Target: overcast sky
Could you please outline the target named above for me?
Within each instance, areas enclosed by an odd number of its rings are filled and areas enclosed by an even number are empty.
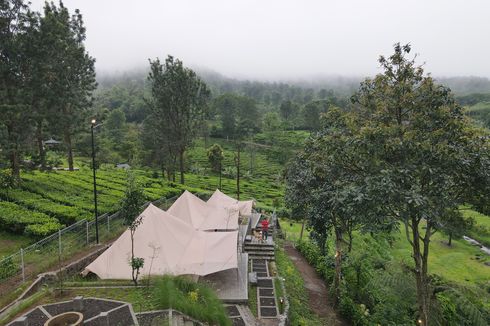
[[[98,71],[123,71],[147,66],[147,59],[171,54],[183,60],[186,65],[204,67],[234,77],[266,79],[291,78],[303,78],[326,75],[366,76],[378,72],[377,58],[381,54],[390,54],[394,42],[411,43],[414,52],[419,54],[419,63],[426,62],[426,70],[437,76],[471,75],[490,77],[490,1],[486,0],[311,0],[173,0],[141,0],[137,1],[117,0],[63,0],[72,13],[75,8],[81,9],[87,29],[86,48],[95,59]],[[44,1],[32,0],[32,9],[41,10]]]

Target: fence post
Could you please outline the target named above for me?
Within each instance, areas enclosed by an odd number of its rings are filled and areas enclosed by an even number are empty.
[[[86,221],[86,245],[90,244],[89,243],[89,223],[87,219]]]
[[[24,251],[22,247],[20,250],[21,261],[22,277],[23,282],[25,282],[25,273],[24,256]]]
[[[59,249],[58,247],[59,251],[59,256],[61,260],[62,249],[61,238],[61,230],[59,230],[58,233],[58,241],[59,247],[58,245]]]
[[[107,229],[108,235],[109,237],[110,229],[110,216],[111,215],[107,214]]]

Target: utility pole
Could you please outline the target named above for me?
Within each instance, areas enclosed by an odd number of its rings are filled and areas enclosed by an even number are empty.
[[[92,118],[91,125],[91,129],[92,151],[92,159],[93,179],[93,183],[94,205],[95,216],[96,238],[96,243],[99,244],[99,238],[98,219],[97,196],[96,181],[96,173],[95,156],[95,152],[94,133],[94,129],[98,126],[94,125],[96,124],[96,120]]]

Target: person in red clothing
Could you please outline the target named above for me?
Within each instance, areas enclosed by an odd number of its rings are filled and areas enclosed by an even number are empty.
[[[262,229],[262,234],[263,240],[267,240],[268,234],[269,222],[267,218],[261,221]]]

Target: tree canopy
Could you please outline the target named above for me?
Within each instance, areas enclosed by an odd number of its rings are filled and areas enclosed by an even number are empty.
[[[353,108],[349,114],[333,110],[327,113],[325,123],[320,132],[312,137],[299,160],[304,158],[311,175],[307,180],[313,181],[305,185],[311,190],[310,199],[306,202],[297,200],[309,215],[311,226],[320,233],[333,227],[337,243],[349,222],[370,229],[388,230],[404,226],[407,240],[411,246],[414,266],[413,271],[416,281],[419,323],[426,326],[431,320],[430,307],[434,299],[428,274],[428,264],[431,236],[436,232],[452,224],[454,220],[448,212],[456,210],[463,204],[471,203],[477,209],[481,211],[488,207],[488,191],[490,183],[490,164],[488,146],[488,137],[484,136],[468,122],[461,107],[455,102],[450,90],[446,87],[436,84],[432,78],[424,75],[422,67],[416,65],[414,58],[407,58],[411,50],[410,45],[395,44],[393,55],[378,59],[384,72],[371,79],[366,79],[352,98]],[[304,180],[292,179],[289,187],[293,199],[302,195]]]
[[[188,68],[184,67],[182,61],[175,59],[171,56],[168,56],[163,65],[159,59],[150,62],[150,72],[148,78],[151,90],[151,98],[148,102],[150,106],[150,119],[155,121],[155,131],[161,135],[164,139],[162,146],[167,146],[169,156],[179,160],[180,178],[181,183],[184,183],[184,154],[187,147],[191,144],[197,133],[201,124],[207,113],[207,103],[210,96],[210,92],[204,82],[198,77],[194,71]]]

